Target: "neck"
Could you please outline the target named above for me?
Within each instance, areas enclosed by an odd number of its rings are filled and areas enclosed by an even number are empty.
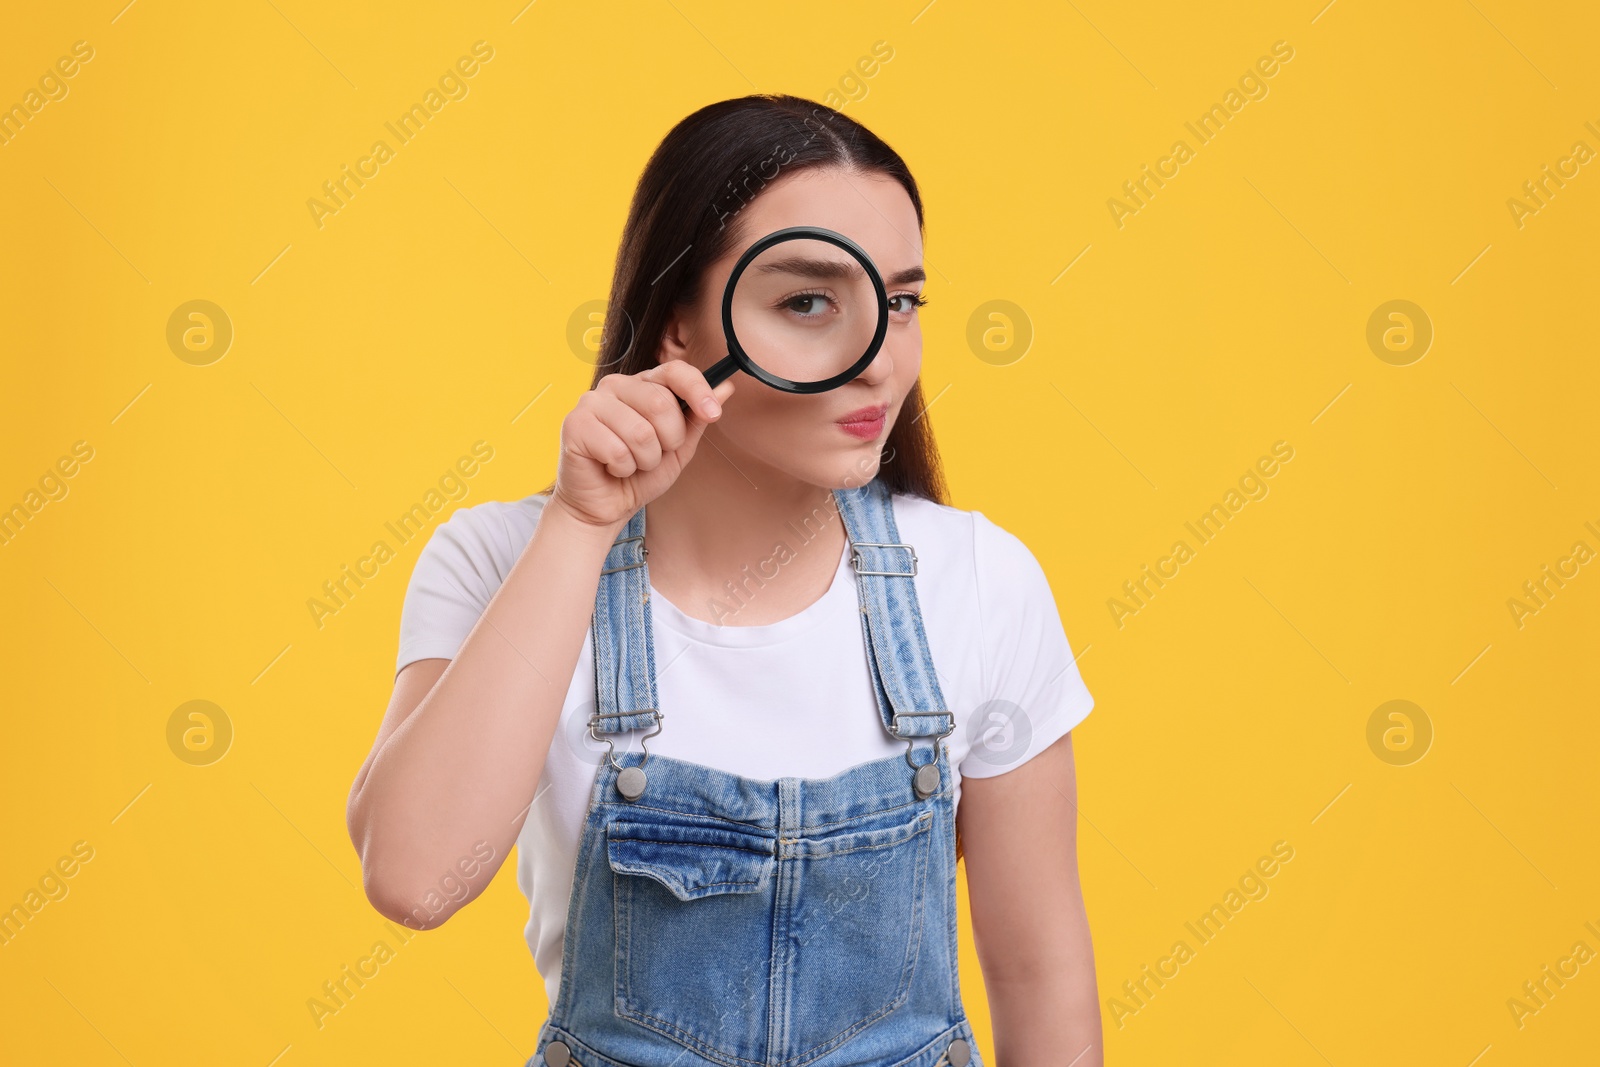
[[[651,582],[667,599],[690,615],[724,623],[737,613],[739,625],[756,625],[790,616],[826,592],[844,549],[845,533],[830,488],[805,482],[733,448],[711,426],[699,444],[694,459],[667,491],[647,505],[645,534]]]

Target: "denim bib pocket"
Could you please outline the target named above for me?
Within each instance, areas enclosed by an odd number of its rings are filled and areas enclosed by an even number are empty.
[[[823,836],[806,835],[792,845],[796,873],[788,905],[786,982],[791,1002],[801,1007],[792,1016],[786,1045],[795,1061],[804,1062],[829,1052],[906,1003],[912,987],[929,903],[927,881],[932,843],[933,812],[924,808],[909,814],[902,810],[881,813],[840,826]]]
[[[733,1065],[766,1043],[763,1020],[773,999],[794,1004],[785,1044],[797,1062],[809,1061],[844,1042],[906,1002],[921,942],[933,812],[922,810],[891,809],[773,839],[752,832],[666,818],[620,819],[608,824],[606,848],[614,882],[615,1013],[685,1043],[708,1058]],[[786,961],[775,976],[766,965],[775,953]]]
[[[762,1040],[768,997],[766,968],[752,963],[769,957],[776,868],[774,837],[641,811],[636,819],[619,819],[608,824],[606,848],[613,884],[615,1015],[683,1042],[712,1058],[733,1065]]]

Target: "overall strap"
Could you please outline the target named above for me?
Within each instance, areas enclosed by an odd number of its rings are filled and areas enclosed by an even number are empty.
[[[889,490],[876,478],[862,486],[832,491],[851,546],[864,637],[877,705],[886,731],[894,738],[943,737],[954,730],[954,717],[946,704],[935,673],[914,584],[917,558],[911,545],[900,542]],[[596,735],[660,727],[644,533],[645,509],[641,508],[630,518],[606,556],[597,591],[591,631],[596,675],[596,711],[589,723]]]
[[[596,710],[590,721],[591,732],[615,733],[659,726],[648,574],[644,544],[645,510],[642,506],[630,519],[608,552],[599,579],[592,623],[592,644],[596,678]]]
[[[894,738],[941,737],[954,730],[954,718],[945,702],[933,666],[914,583],[917,558],[911,545],[900,542],[889,489],[876,478],[862,486],[833,491],[850,542],[865,640],[878,706],[886,729]]]

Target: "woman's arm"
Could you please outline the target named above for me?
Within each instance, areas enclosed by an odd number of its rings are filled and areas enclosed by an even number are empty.
[[[353,782],[347,808],[348,829],[361,859],[367,897],[382,915],[413,928],[436,927],[484,889],[509,853],[529,809],[586,634],[604,560],[622,524],[598,526],[577,518],[554,498],[545,504],[531,539],[453,660],[424,659],[402,669],[374,746]]]
[[[993,1023],[996,1067],[1102,1067],[1103,1046],[1092,945],[1080,883],[1076,853],[1077,799],[1070,732],[1021,766],[989,778],[963,778],[958,808],[975,940]]]
[[[348,830],[361,859],[366,895],[382,915],[414,928],[435,928],[483,891],[508,854],[531,806],[593,613],[602,567],[616,536],[638,510],[670,486],[693,456],[705,428],[735,389],[732,378],[712,389],[699,369],[674,358],[635,375],[609,374],[582,396],[563,422],[556,486],[520,556],[451,660],[420,660],[402,669],[374,747],[355,778],[347,805]],[[690,421],[680,409],[680,397],[701,413]]]

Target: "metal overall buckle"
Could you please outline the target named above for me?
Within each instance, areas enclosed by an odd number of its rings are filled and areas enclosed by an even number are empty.
[[[925,799],[938,791],[941,781],[938,760],[943,751],[942,739],[954,731],[955,726],[954,717],[947,711],[894,713],[890,732],[896,739],[907,740],[906,762],[914,769],[913,786],[919,799]],[[898,720],[902,717],[950,715],[950,726],[937,735],[901,735],[898,730]],[[930,737],[935,745],[935,759],[919,766],[912,759],[912,751],[917,737]]]
[[[616,567],[603,569],[600,573],[602,575],[614,573],[629,569],[633,569],[645,565],[649,550],[647,546],[641,545],[641,558],[638,562],[626,564]],[[644,534],[615,539],[613,547],[619,546],[634,541],[644,541]]]
[[[851,563],[857,575],[915,576],[917,572],[917,557],[912,545],[903,543],[891,543],[851,541]],[[862,570],[862,558],[858,550],[858,546],[898,548],[905,549],[909,554],[911,565],[910,572],[872,570]]]
[[[631,712],[597,713],[591,716],[588,723],[589,734],[597,741],[604,742],[607,746],[606,758],[619,772],[617,779],[617,788],[627,800],[634,801],[642,794],[647,782],[647,776],[642,768],[648,759],[648,751],[645,743],[649,738],[661,732],[664,714],[657,708],[645,708]],[[609,737],[595,734],[595,727],[601,718],[618,718],[645,713],[653,714],[656,724],[656,728],[641,738],[642,757],[639,765],[623,767],[616,762],[613,756],[614,744]]]

